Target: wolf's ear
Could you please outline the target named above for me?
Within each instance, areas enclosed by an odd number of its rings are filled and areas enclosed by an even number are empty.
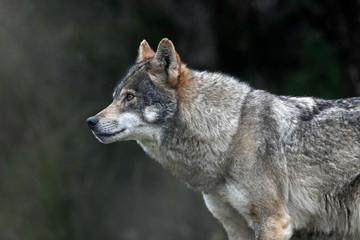
[[[153,51],[149,45],[146,40],[144,40],[140,43],[138,57],[136,62],[138,63],[147,59],[152,58],[155,56],[155,52]]]
[[[165,38],[160,41],[154,57],[151,61],[151,70],[153,74],[151,74],[151,78],[155,81],[160,81],[164,83],[166,82],[173,86],[176,86],[179,80],[181,63],[179,55],[178,55],[172,42],[166,38]]]

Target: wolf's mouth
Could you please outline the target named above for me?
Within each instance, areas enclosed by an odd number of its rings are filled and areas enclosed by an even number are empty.
[[[94,132],[95,135],[99,137],[110,137],[116,135],[125,131],[127,129],[125,128],[124,128],[120,130],[112,133],[104,133]]]

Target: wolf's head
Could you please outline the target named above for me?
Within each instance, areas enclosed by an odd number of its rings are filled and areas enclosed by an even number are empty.
[[[182,72],[186,69],[185,65],[181,63],[180,59],[171,41],[165,38],[159,44],[156,54],[151,48],[145,40],[141,42],[139,49],[139,54],[135,65],[131,68],[126,76],[119,82],[114,91],[112,103],[103,110],[94,116],[87,119],[87,124],[97,139],[103,143],[111,143],[116,141],[129,140],[149,140],[158,137],[161,131],[161,126],[172,119],[177,110],[177,100],[178,98],[177,89]]]

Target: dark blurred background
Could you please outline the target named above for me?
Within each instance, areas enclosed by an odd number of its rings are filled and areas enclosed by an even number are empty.
[[[85,123],[85,119],[110,104],[114,85],[136,59],[139,43],[145,38],[154,49],[164,36],[173,41],[183,61],[193,68],[230,73],[253,86],[284,95],[312,95],[324,98],[360,96],[360,1],[316,0],[183,0],[179,1],[153,0],[0,0],[0,230],[0,240],[114,239],[127,240],[183,239],[198,240],[225,240],[226,236],[221,226],[206,209],[200,194],[189,190],[147,156],[135,142],[102,145],[92,136]]]

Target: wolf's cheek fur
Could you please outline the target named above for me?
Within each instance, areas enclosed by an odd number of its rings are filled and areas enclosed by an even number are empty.
[[[152,123],[156,121],[159,117],[159,110],[156,106],[152,105],[153,106],[149,106],[145,108],[144,113],[144,118],[147,122]]]

